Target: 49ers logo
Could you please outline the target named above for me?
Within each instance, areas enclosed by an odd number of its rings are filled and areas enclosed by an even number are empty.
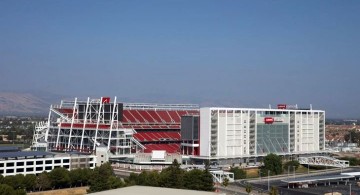
[[[272,124],[274,122],[274,118],[270,117],[265,117],[264,119],[264,123],[267,124]]]

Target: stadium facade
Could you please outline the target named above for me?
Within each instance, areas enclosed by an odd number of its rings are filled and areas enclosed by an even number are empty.
[[[112,156],[125,156],[141,152],[150,152],[154,150],[164,150],[169,153],[180,153],[180,129],[181,117],[185,115],[198,115],[199,109],[198,105],[186,104],[154,104],[132,103],[118,103],[116,97],[111,101],[109,97],[103,97],[99,99],[89,99],[82,101],[77,99],[70,101],[63,100],[60,104],[51,106],[47,122],[41,123],[36,126],[33,141],[33,149],[56,152],[63,152],[76,151],[80,153],[86,153],[90,154],[96,151],[96,147],[101,145],[106,147],[110,151]]]
[[[261,161],[261,158],[270,153],[286,156],[320,154],[325,153],[325,112],[321,110],[299,109],[295,106],[279,105],[277,109],[266,108],[262,109],[254,108],[220,108],[216,107],[204,108],[191,104],[160,104],[126,103],[118,102],[115,96],[112,102],[109,97],[103,97],[99,99],[88,99],[84,102],[77,99],[70,101],[61,101],[60,105],[51,105],[48,121],[37,125],[35,131],[32,150],[41,150],[51,152],[77,152],[83,154],[97,154],[97,147],[109,155],[101,161],[119,159],[123,162],[132,158],[133,163],[137,162],[136,155],[144,153],[151,153],[155,151],[164,151],[168,154],[182,155],[182,159],[191,163],[202,163],[206,160],[216,161],[222,164],[229,164]],[[147,163],[140,159],[143,165]],[[149,161],[149,164],[158,163]]]
[[[213,159],[246,158],[264,156],[270,153],[282,155],[307,154],[324,152],[325,148],[325,112],[321,110],[303,109],[298,109],[296,105],[290,108],[285,105],[278,105],[277,109],[228,108],[200,108],[200,156]]]

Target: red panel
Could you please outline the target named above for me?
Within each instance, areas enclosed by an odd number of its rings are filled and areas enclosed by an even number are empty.
[[[287,107],[287,105],[285,104],[279,104],[277,105],[278,109],[286,109]]]
[[[145,148],[144,152],[149,153],[153,150],[164,150],[168,153],[178,153],[180,150],[180,145],[178,144],[147,144],[145,145],[146,149]]]
[[[129,110],[130,113],[135,117],[136,121],[137,121],[141,123],[145,123],[146,122],[144,118],[141,116],[137,110]]]
[[[179,123],[181,121],[179,116],[176,111],[168,111],[168,113],[170,116],[172,120],[172,122],[176,122]]]
[[[67,108],[60,108],[56,110],[58,110],[58,111],[64,114],[73,114],[73,109]]]
[[[157,111],[158,115],[162,118],[160,119],[164,119],[162,120],[167,123],[171,123],[172,121],[168,113],[166,112],[168,111]]]
[[[110,103],[110,97],[102,97],[101,99],[102,103]]]
[[[136,123],[137,122],[134,116],[132,115],[130,110],[125,110],[124,109],[123,114],[128,120],[129,118],[129,123]]]
[[[154,118],[146,111],[139,111],[139,112],[146,121],[150,123],[157,123],[156,119],[155,121]]]
[[[264,123],[267,124],[272,124],[274,122],[274,118],[270,117],[265,117],[264,119]]]
[[[153,119],[159,123],[163,122],[162,121],[162,120],[159,115],[158,115],[156,111],[148,110],[147,112]]]
[[[101,129],[109,129],[110,127],[110,125],[106,124],[99,124],[98,128]],[[98,125],[94,124],[87,124],[86,123],[85,128],[90,129],[96,129],[96,126]],[[82,123],[74,123],[73,126],[73,128],[83,128],[84,124]],[[61,127],[67,128],[71,128],[71,123],[61,123]]]

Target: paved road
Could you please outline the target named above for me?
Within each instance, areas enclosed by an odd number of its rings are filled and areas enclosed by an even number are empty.
[[[349,185],[345,185],[345,182],[340,183],[338,186],[336,182],[332,182],[331,186],[325,186],[319,182],[319,186],[315,187],[306,188],[300,189],[301,188],[288,189],[287,184],[280,181],[287,178],[287,175],[280,175],[282,176],[270,177],[269,182],[270,186],[275,186],[279,189],[279,194],[288,195],[300,195],[302,194],[307,195],[322,194],[332,192],[339,192],[343,194],[349,194]],[[342,172],[356,172],[360,171],[360,168],[356,167],[344,169],[343,170],[339,169],[334,169],[319,171],[308,174],[297,174],[296,177],[309,177],[321,175],[330,175],[339,174]],[[241,187],[245,186],[247,182],[251,183],[255,191],[260,190],[267,190],[268,186],[268,182],[267,177],[260,179],[259,178],[250,180],[245,180],[237,181],[235,184]],[[360,194],[360,188],[356,185],[356,181],[351,181],[352,185],[352,190],[353,194]],[[290,176],[293,177],[293,175]]]

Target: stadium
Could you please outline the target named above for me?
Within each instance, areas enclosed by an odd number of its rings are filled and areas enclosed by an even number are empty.
[[[182,163],[201,164],[207,161],[219,164],[227,164],[258,163],[265,156],[270,153],[291,157],[295,156],[319,154],[325,153],[325,112],[321,110],[299,109],[295,106],[281,104],[275,109],[268,108],[262,109],[254,108],[201,108],[197,105],[191,104],[154,104],[118,102],[116,97],[112,100],[108,97],[103,97],[99,99],[75,100],[69,101],[64,100],[58,105],[52,105],[49,112],[48,121],[37,125],[35,131],[32,149],[53,152],[75,152],[83,154],[95,154],[98,147],[105,150],[105,161],[109,160],[139,164],[166,164],[168,159],[180,159]],[[177,157],[168,158],[173,155]]]

